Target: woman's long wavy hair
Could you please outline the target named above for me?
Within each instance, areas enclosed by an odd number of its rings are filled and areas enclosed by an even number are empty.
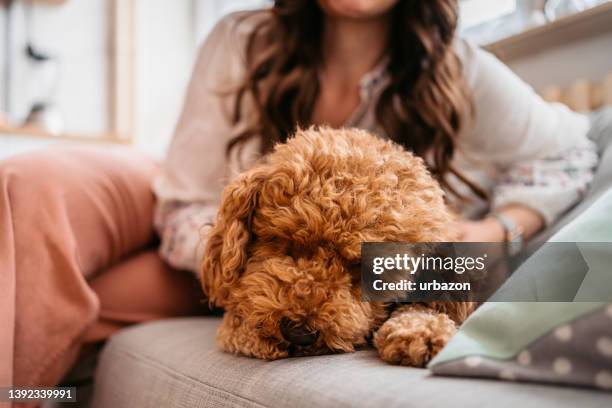
[[[431,170],[445,189],[461,198],[465,198],[448,184],[447,177],[451,173],[468,186],[478,197],[486,198],[486,193],[452,166],[451,161],[455,150],[456,140],[471,111],[471,96],[463,77],[462,66],[452,47],[458,20],[458,0],[400,0],[391,11],[387,50],[389,81],[381,93],[375,109],[377,121],[388,137],[418,155],[426,157]],[[248,38],[246,52],[247,78],[238,91],[232,120],[237,124],[243,117],[243,103],[246,95],[251,96],[256,110],[256,122],[229,142],[227,149],[228,154],[236,147],[253,138],[261,138],[261,153],[269,152],[276,143],[284,142],[297,128],[309,125],[320,89],[319,74],[322,63],[322,47],[325,16],[315,0],[276,0],[271,11],[272,17],[258,23]]]

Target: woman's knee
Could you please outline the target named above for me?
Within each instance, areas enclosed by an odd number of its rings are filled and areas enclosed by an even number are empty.
[[[157,170],[155,165],[150,159],[128,150],[73,149],[48,149],[16,156],[0,163],[0,188],[3,201],[9,206],[12,220],[20,231],[25,231],[19,239],[28,239],[23,235],[42,234],[58,235],[60,229],[78,244],[79,257],[85,262],[84,269],[94,269],[150,243],[153,236],[152,219],[154,200],[150,187],[150,183]]]

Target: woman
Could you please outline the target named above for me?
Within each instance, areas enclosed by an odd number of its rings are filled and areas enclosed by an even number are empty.
[[[162,239],[161,256],[176,268],[198,271],[207,235],[202,226],[214,221],[221,192],[227,180],[291,135],[296,126],[325,125],[367,128],[423,156],[447,193],[448,201],[466,218],[460,223],[464,241],[496,241],[529,239],[578,201],[590,182],[597,159],[594,147],[587,137],[590,126],[588,119],[557,104],[546,103],[496,58],[455,36],[458,7],[457,0],[367,0],[277,0],[271,10],[233,14],[223,19],[210,34],[200,52],[181,117],[169,151],[164,174],[154,185],[157,196],[156,226]]]

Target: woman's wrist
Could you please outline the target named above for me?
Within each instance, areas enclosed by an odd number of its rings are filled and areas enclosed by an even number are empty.
[[[461,240],[465,242],[503,242],[504,240],[505,232],[503,226],[496,220],[487,216],[486,218],[476,221],[462,221],[460,224],[461,236]]]
[[[537,233],[542,230],[545,225],[543,217],[535,210],[523,205],[516,204],[501,208],[495,211],[495,213],[507,220],[515,226],[513,229],[517,231],[507,231],[512,234],[510,235],[519,233],[521,235],[521,239],[526,240],[530,238]],[[498,221],[504,230],[509,229],[504,227],[503,222],[499,219]],[[505,235],[503,240],[506,240]]]
[[[516,235],[520,235],[522,239],[528,239],[538,232],[544,227],[544,223],[543,219],[538,212],[525,206],[517,205],[513,205],[496,210],[498,216],[490,215],[479,221],[471,221],[467,220],[460,223],[461,235],[462,242],[494,242],[515,241]],[[507,219],[506,225],[499,218]]]
[[[490,217],[499,223],[502,227],[504,231],[504,241],[507,242],[522,243],[524,239],[524,230],[522,226],[518,224],[510,217],[500,212],[495,212],[490,215]]]
[[[506,231],[503,225],[495,217],[488,216],[481,221],[483,226],[483,230],[486,231],[486,236],[488,240],[484,242],[501,242],[505,241],[506,235]]]

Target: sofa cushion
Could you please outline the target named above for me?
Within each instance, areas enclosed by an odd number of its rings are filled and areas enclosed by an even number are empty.
[[[204,317],[167,320],[135,326],[120,332],[111,338],[101,355],[95,378],[93,407],[199,407],[242,406],[247,407],[372,406],[433,407],[453,405],[457,406],[536,407],[610,407],[610,395],[595,391],[491,381],[431,377],[426,370],[387,365],[380,360],[374,350],[365,350],[356,353],[286,359],[269,362],[226,354],[217,350],[214,338],[220,318]]]

